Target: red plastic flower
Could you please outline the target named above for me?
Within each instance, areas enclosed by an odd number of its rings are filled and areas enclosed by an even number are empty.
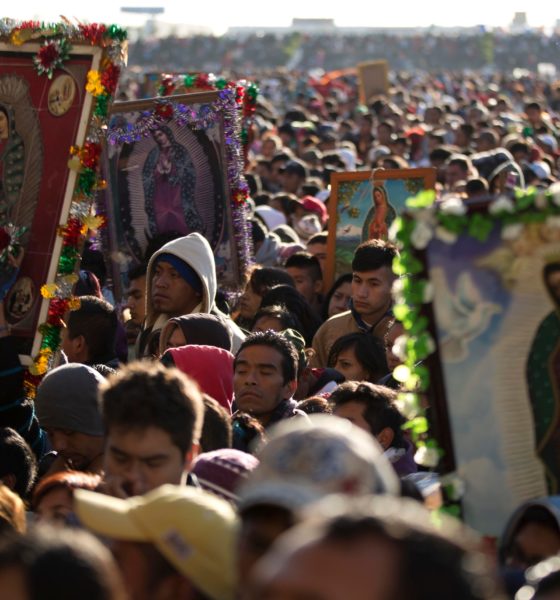
[[[117,86],[120,73],[120,68],[115,65],[111,63],[103,72],[101,75],[101,82],[104,87],[109,94],[114,95]]]
[[[56,62],[60,58],[60,53],[58,47],[53,43],[49,43],[41,47],[38,52],[38,60],[45,70],[50,69]]]
[[[94,169],[97,166],[101,152],[101,146],[92,142],[86,142],[82,148],[79,153],[80,159],[81,164],[86,167]]]
[[[63,245],[66,246],[77,247],[81,237],[81,231],[82,225],[79,219],[75,218],[70,218],[67,223],[66,226],[61,229],[60,234],[63,239]]]
[[[240,205],[244,204],[247,201],[248,195],[247,191],[239,188],[234,191],[233,196],[233,200],[235,204]]]
[[[80,30],[85,39],[89,41],[93,45],[99,45],[103,38],[106,31],[106,26],[102,24],[91,23],[93,24],[80,24],[79,27]]]
[[[67,311],[69,303],[67,299],[57,298],[53,298],[50,303],[49,306],[47,319],[46,323],[53,325],[60,326],[62,318]]]
[[[19,29],[23,30],[32,29],[38,29],[42,26],[41,25],[39,21],[27,20],[28,21],[24,21],[20,24]]]
[[[203,89],[208,88],[210,88],[208,78],[208,74],[204,73],[201,73],[197,75],[195,82],[195,87]]]
[[[238,85],[237,87],[236,85],[236,102],[240,105],[243,101],[245,91],[243,86]]]
[[[53,76],[53,73],[55,69],[60,67],[67,58],[70,47],[68,42],[65,38],[58,40],[46,40],[33,59],[33,61],[37,70],[40,75],[46,75],[50,80]]]
[[[173,114],[173,106],[170,104],[159,104],[155,110],[155,114],[164,120],[168,120],[172,118]]]
[[[169,96],[173,92],[174,88],[173,76],[168,74],[163,74],[161,80],[160,91],[160,95],[165,96]]]

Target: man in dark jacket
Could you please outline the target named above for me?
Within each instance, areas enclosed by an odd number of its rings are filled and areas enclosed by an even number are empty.
[[[297,387],[298,367],[298,355],[295,346],[285,336],[273,331],[253,333],[243,342],[235,358],[234,365],[234,389],[237,408],[252,415],[265,427],[269,427],[275,422],[298,415],[305,416],[303,412],[296,408],[297,402],[292,398]]]

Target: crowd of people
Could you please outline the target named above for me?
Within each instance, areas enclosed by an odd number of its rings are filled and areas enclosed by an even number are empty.
[[[33,400],[25,396],[24,375],[3,310],[10,281],[0,291],[0,598],[27,600],[41,598],[240,600],[442,599],[560,598],[560,502],[558,497],[537,498],[517,508],[494,546],[440,510],[447,500],[436,476],[419,461],[400,406],[393,371],[402,361],[402,326],[392,313],[393,262],[400,250],[386,238],[387,226],[355,248],[350,271],[327,283],[329,181],[334,172],[424,166],[437,170],[437,199],[452,195],[466,201],[522,186],[550,187],[559,175],[560,90],[530,73],[525,77],[469,75],[394,76],[389,91],[360,104],[354,80],[332,82],[321,90],[301,74],[262,81],[263,96],[252,124],[245,175],[251,192],[249,212],[254,260],[236,294],[221,288],[210,243],[196,231],[183,236],[171,231],[151,239],[144,261],[128,271],[126,298],[120,303],[110,296],[99,251],[86,247],[76,289],[81,305],[63,320],[59,365],[45,375]],[[410,58],[413,40],[394,42]],[[184,40],[187,55],[198,40]],[[22,256],[11,257],[15,271]]]
[[[395,70],[431,70],[435,69],[470,70],[493,67],[499,72],[520,68],[536,70],[538,63],[557,63],[558,33],[546,37],[539,30],[516,33],[486,30],[482,28],[478,31],[456,32],[416,32],[410,35],[398,35],[376,31],[367,33],[286,31],[285,33],[257,32],[246,35],[196,35],[187,37],[171,36],[163,38],[140,38],[130,45],[130,64],[158,71],[160,65],[166,65],[167,70],[222,71],[232,69],[246,73],[289,65],[302,70],[313,69],[332,70],[356,66],[358,62],[374,59],[387,59]]]

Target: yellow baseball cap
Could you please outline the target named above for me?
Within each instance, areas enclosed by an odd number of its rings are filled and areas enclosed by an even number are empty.
[[[236,528],[236,515],[230,503],[202,490],[187,486],[165,485],[142,496],[133,497],[125,500],[86,490],[75,490],[75,511],[82,523],[93,532],[111,539],[136,542],[152,543],[180,573],[186,576],[201,591],[214,600],[234,600],[236,585],[234,551]]]

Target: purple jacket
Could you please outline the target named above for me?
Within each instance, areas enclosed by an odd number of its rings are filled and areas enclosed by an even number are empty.
[[[417,472],[418,468],[414,460],[414,456],[415,450],[411,442],[405,438],[404,440],[405,448],[390,448],[385,454],[391,463],[398,476],[403,477]]]

